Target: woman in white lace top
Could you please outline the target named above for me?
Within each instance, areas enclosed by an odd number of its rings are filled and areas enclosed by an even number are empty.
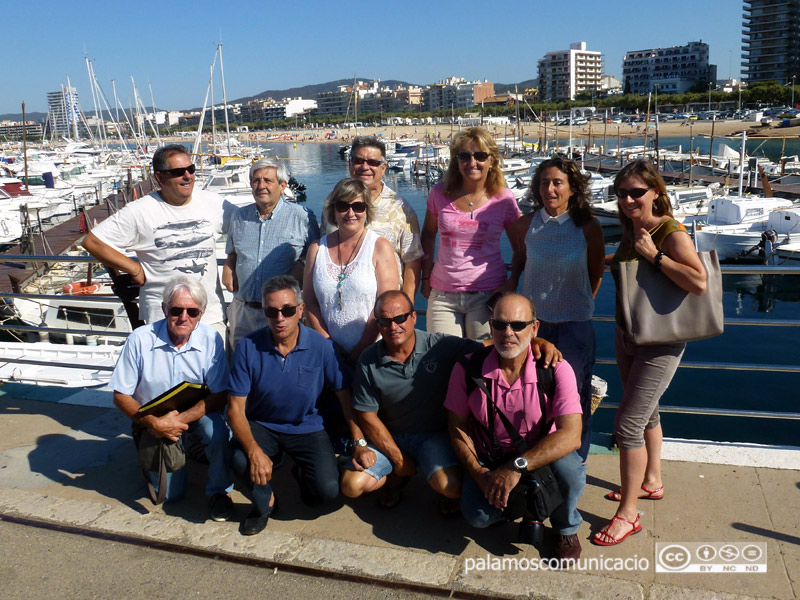
[[[391,243],[364,227],[371,211],[369,188],[359,179],[346,179],[339,182],[323,204],[323,212],[328,223],[337,223],[338,229],[309,246],[305,270],[303,290],[308,325],[334,341],[346,357],[349,364],[354,365],[361,352],[378,339],[378,329],[372,312],[376,297],[384,291],[399,288],[398,274]]]

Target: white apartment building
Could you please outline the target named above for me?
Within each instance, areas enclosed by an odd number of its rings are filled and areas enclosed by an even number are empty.
[[[598,51],[586,50],[586,42],[576,42],[571,44],[568,50],[548,52],[543,59],[538,60],[539,98],[545,101],[555,101],[574,100],[576,95],[582,92],[600,89],[603,67],[603,54]]]

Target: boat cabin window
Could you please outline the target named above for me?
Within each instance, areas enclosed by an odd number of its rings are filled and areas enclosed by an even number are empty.
[[[86,324],[99,327],[108,328],[112,328],[116,327],[114,310],[110,309],[94,308],[71,306],[59,306],[57,314],[57,319],[66,321],[72,323]]]

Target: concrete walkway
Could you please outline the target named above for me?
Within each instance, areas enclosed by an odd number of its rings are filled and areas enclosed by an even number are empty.
[[[797,598],[800,590],[800,453],[797,449],[731,448],[724,444],[666,443],[664,470],[666,494],[661,502],[641,501],[643,531],[616,547],[602,548],[589,544],[589,538],[613,516],[616,505],[602,497],[619,483],[617,456],[606,452],[589,456],[587,486],[579,506],[586,521],[579,532],[585,559],[596,559],[582,570],[532,570],[530,562],[540,556],[530,546],[514,544],[516,529],[513,524],[481,531],[471,529],[462,519],[444,519],[438,515],[434,494],[417,478],[405,489],[403,502],[392,511],[381,511],[370,497],[342,503],[323,516],[300,504],[297,486],[289,474],[289,460],[276,472],[274,485],[282,506],[265,531],[251,538],[238,534],[238,521],[249,511],[249,502],[236,491],[237,522],[215,523],[207,519],[203,465],[189,462],[190,490],[183,502],[154,508],[141,485],[128,420],[110,406],[110,392],[93,390],[72,391],[8,383],[0,388],[0,518],[22,522],[31,521],[232,557],[260,561],[263,565],[314,571],[393,585],[405,585],[456,596],[619,599],[672,599]],[[766,544],[767,572],[702,573],[656,572],[656,542],[688,546],[708,542]],[[618,570],[626,557],[632,570]]]

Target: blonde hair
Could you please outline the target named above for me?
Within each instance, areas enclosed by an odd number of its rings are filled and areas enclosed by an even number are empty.
[[[507,186],[500,167],[501,159],[498,147],[494,139],[486,129],[481,127],[474,127],[458,132],[453,138],[450,145],[450,162],[447,170],[443,178],[443,190],[446,195],[451,197],[458,192],[461,187],[463,179],[459,167],[458,153],[464,150],[469,143],[473,142],[483,151],[488,153],[492,158],[492,163],[489,169],[485,184],[485,189],[490,196],[498,194]]]

